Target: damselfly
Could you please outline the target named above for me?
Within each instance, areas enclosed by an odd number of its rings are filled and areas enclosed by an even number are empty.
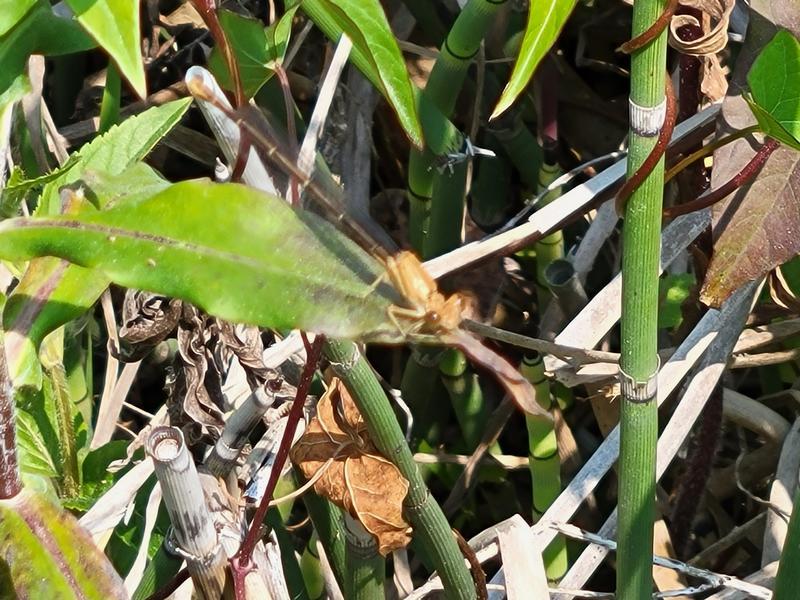
[[[285,147],[260,110],[250,104],[234,110],[218,99],[206,81],[206,76],[187,77],[187,87],[196,99],[211,103],[237,124],[246,140],[251,143],[265,162],[278,168],[295,184],[307,192],[318,205],[345,231],[349,234],[368,252],[381,260],[385,268],[384,279],[395,289],[403,303],[390,306],[386,316],[397,328],[400,335],[398,341],[409,341],[457,346],[474,361],[491,371],[520,408],[528,413],[550,419],[550,415],[537,404],[534,390],[528,381],[505,359],[481,343],[477,336],[459,327],[463,319],[472,316],[472,302],[469,296],[459,293],[445,296],[419,260],[412,252],[391,253],[378,243],[363,222],[344,218],[342,190],[332,179],[309,175],[301,171],[285,151]],[[475,147],[469,143],[471,155],[475,154]]]

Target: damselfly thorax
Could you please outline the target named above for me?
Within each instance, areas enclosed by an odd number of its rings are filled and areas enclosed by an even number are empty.
[[[386,257],[384,261],[388,279],[406,302],[406,306],[392,305],[389,309],[389,316],[406,338],[418,334],[434,335],[454,330],[458,328],[462,320],[472,312],[474,303],[472,298],[466,294],[456,293],[446,296],[440,291],[435,281],[426,270],[415,254],[409,251],[403,251],[398,254]]]

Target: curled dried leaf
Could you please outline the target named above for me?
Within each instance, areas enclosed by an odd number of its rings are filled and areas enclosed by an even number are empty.
[[[717,54],[725,48],[728,38],[728,24],[735,4],[735,0],[681,0],[679,5],[696,9],[702,12],[702,22],[693,15],[681,14],[672,17],[669,28],[669,45],[685,54],[699,57],[703,63],[701,91],[711,102],[718,100],[724,96],[727,90],[727,80]],[[685,26],[697,27],[703,32],[701,36],[691,40],[682,39],[678,31]]]
[[[681,0],[679,5],[697,9],[703,13],[702,22],[692,15],[686,14],[674,15],[670,23],[669,44],[676,49],[685,54],[696,56],[712,55],[720,52],[726,47],[728,37],[727,33],[729,20],[735,4],[735,0]],[[703,35],[693,40],[683,40],[678,34],[679,29],[687,25],[698,27],[703,31]]]
[[[300,440],[292,447],[290,458],[307,479],[312,479],[325,469],[314,485],[315,492],[339,506],[360,522],[377,540],[379,552],[384,556],[396,549],[404,547],[411,541],[411,527],[402,515],[402,507],[409,485],[395,465],[380,455],[370,439],[363,419],[345,386],[335,378],[317,405],[317,415],[308,426]]]
[[[182,313],[182,304],[180,300],[168,298],[162,295],[131,289],[126,290],[122,311],[122,321],[119,333],[120,346],[116,357],[124,362],[134,362],[142,359],[159,343],[165,339],[176,327]]]

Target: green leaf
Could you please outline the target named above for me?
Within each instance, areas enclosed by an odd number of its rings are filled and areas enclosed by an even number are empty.
[[[681,324],[683,316],[681,307],[684,302],[690,295],[691,289],[695,282],[694,276],[690,274],[677,274],[673,275],[666,275],[660,280],[658,320],[658,328],[674,328]]]
[[[412,144],[419,148],[423,147],[423,137],[413,91],[403,58],[379,0],[303,0],[300,4],[302,9],[326,35],[330,40],[337,41],[343,32],[353,41],[351,60],[390,103]]]
[[[37,214],[58,214],[62,208],[58,192],[61,187],[79,180],[87,169],[111,176],[118,175],[144,158],[161,139],[179,122],[191,103],[191,98],[186,98],[152,108],[140,114],[127,119],[90,143],[82,147],[78,154],[80,159],[75,168],[69,170],[55,180],[48,182],[45,186]]]
[[[88,600],[122,599],[127,597],[120,578],[86,532],[78,524],[72,515],[56,506],[44,496],[25,490],[11,500],[0,500],[0,589],[11,597],[30,598],[84,598]]]
[[[17,286],[7,299],[3,314],[3,322],[7,332],[6,341],[9,374],[15,387],[29,386],[37,389],[41,388],[42,377],[38,351],[43,339],[59,327],[79,317],[92,306],[110,282],[99,273],[50,257],[41,257],[31,261]],[[106,176],[87,170],[81,183],[88,186],[86,191],[98,206],[108,206],[127,201],[134,202],[166,188],[169,184],[147,165],[138,162],[118,176]]]
[[[800,149],[800,42],[788,31],[782,30],[766,45],[754,62],[747,76],[751,97],[748,101],[764,133],[796,149]]]
[[[0,114],[9,109],[9,105],[22,99],[22,97],[30,91],[30,81],[25,73],[19,75],[12,81],[4,92],[0,93]]]
[[[56,475],[56,481],[63,476],[64,466],[61,459],[59,433],[56,428],[57,420],[51,394],[43,388],[38,390],[27,388],[20,390],[15,390],[14,399],[21,415],[27,415],[32,421],[32,425],[35,429],[37,455],[46,452],[55,469]]]
[[[34,419],[28,412],[20,410],[16,413],[17,441],[21,472],[50,478],[56,478],[60,472]]]
[[[13,85],[19,76],[24,73],[27,60],[32,54],[40,54],[48,56],[74,53],[90,49],[95,45],[94,41],[86,34],[75,20],[58,17],[53,13],[49,3],[44,0],[40,0],[31,10],[8,31],[0,37],[0,98]]]
[[[70,498],[62,498],[62,504],[71,511],[87,512],[93,505],[115,482],[116,476],[107,469],[113,461],[126,458],[129,442],[125,440],[114,440],[94,450],[89,451],[84,458],[82,464],[82,474],[80,495]]]
[[[297,8],[291,8],[273,25],[265,29],[260,20],[246,17],[224,10],[218,11],[218,17],[232,48],[238,64],[242,86],[247,97],[253,97],[274,73],[273,64],[282,60],[286,51],[291,31],[291,23]],[[208,59],[208,68],[215,75],[221,86],[231,90],[233,86],[223,56],[216,47]]]
[[[46,335],[87,311],[107,287],[110,282],[100,274],[54,258],[44,257],[32,261],[18,285],[9,297],[3,312],[3,324],[7,332],[6,347],[9,373],[15,386],[30,386],[38,389],[41,385],[41,369],[37,354],[39,346]],[[83,184],[91,186],[98,206],[103,207],[118,201],[123,196],[130,193],[150,195],[167,185],[151,168],[136,165],[180,119],[192,100],[186,99],[153,108],[120,124],[81,149],[74,167],[46,182],[38,210],[40,214],[59,213],[62,206],[57,192],[61,186],[73,183],[83,176]]]
[[[553,45],[576,4],[578,0],[531,0],[529,9],[527,25],[520,51],[514,66],[512,73],[490,118],[494,119],[510,107],[527,86],[540,62]]]
[[[27,12],[36,4],[37,0],[0,0],[0,37],[7,32],[20,20],[24,17]]]
[[[128,81],[140,97],[144,98],[147,94],[144,67],[140,49],[139,12],[139,0],[67,0],[67,3],[74,12],[79,22],[110,56],[118,67],[120,72]]]
[[[61,167],[43,175],[25,180],[22,170],[17,168],[13,171],[5,188],[0,191],[0,215],[7,218],[19,214],[21,203],[31,191],[42,187],[46,184],[59,178],[79,162],[80,157],[78,153],[74,153]]]
[[[28,259],[35,256],[56,256],[101,273],[120,285],[148,290],[188,300],[212,314],[228,320],[275,328],[297,328],[343,338],[376,338],[398,340],[399,333],[388,317],[388,307],[400,301],[389,285],[375,283],[385,273],[379,263],[326,222],[309,213],[295,211],[280,199],[237,184],[214,184],[209,181],[181,182],[150,198],[136,203],[123,203],[104,211],[50,217],[9,219],[0,224],[0,256],[10,260]]]

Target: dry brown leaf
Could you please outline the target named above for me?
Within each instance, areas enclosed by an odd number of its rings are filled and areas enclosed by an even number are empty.
[[[402,515],[403,504],[409,485],[395,465],[380,455],[370,439],[363,419],[345,387],[338,379],[334,379],[328,390],[319,401],[316,415],[290,453],[291,459],[307,479],[312,479],[324,467],[324,472],[314,485],[315,492],[341,507],[362,524],[377,539],[379,552],[384,556],[397,549],[407,546],[411,539],[411,527]],[[332,458],[333,462],[326,469],[326,462]]]

